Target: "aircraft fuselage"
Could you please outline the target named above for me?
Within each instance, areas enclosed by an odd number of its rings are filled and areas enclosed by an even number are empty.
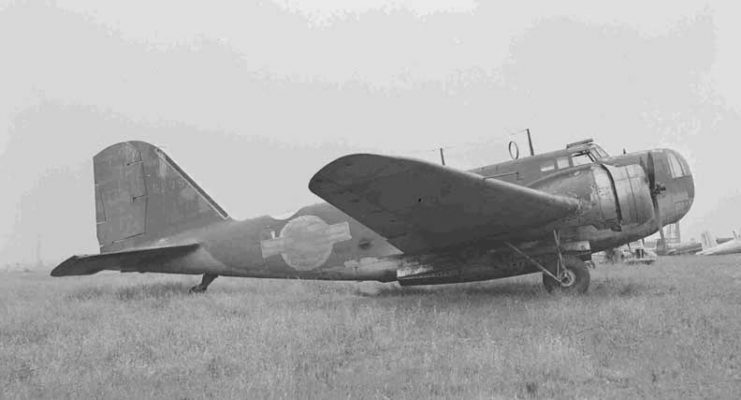
[[[544,262],[552,262],[554,254],[553,231],[558,232],[562,244],[580,257],[588,257],[591,253],[637,240],[658,231],[656,217],[646,183],[645,162],[648,151],[610,157],[595,145],[587,143],[566,149],[475,169],[468,172],[490,179],[498,179],[550,193],[577,198],[581,205],[578,211],[568,217],[540,226],[535,226],[501,237],[493,236],[474,243],[467,243],[422,254],[404,254],[383,237],[330,204],[324,203],[304,207],[289,218],[277,219],[267,216],[240,221],[227,219],[150,243],[140,243],[142,247],[200,243],[198,250],[184,258],[140,267],[149,272],[184,273],[270,278],[399,281],[403,283],[445,283],[491,279],[534,272],[538,270],[504,246],[504,241],[513,242]],[[652,150],[655,161],[656,179],[663,189],[657,198],[664,224],[676,222],[688,212],[694,196],[694,184],[687,164],[681,156],[671,149]]]

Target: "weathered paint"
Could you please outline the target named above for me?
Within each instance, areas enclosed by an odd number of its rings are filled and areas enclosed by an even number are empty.
[[[229,220],[228,215],[175,163],[159,148],[140,141],[131,141],[110,146],[99,153],[93,158],[96,194],[97,231],[101,252],[110,252],[148,245],[155,239],[163,238],[206,225]]]
[[[368,154],[357,154],[339,158],[318,171],[309,183],[310,190],[387,239],[406,254],[422,254],[471,242],[487,237],[558,220],[574,212],[580,205],[575,199],[492,179],[485,179],[478,175],[417,160]]]
[[[325,264],[332,252],[334,244],[352,239],[348,222],[342,222],[330,226],[317,216],[311,215],[303,215],[290,220],[281,230],[278,238],[267,239],[260,242],[263,258],[280,255],[287,265],[297,270],[304,271],[314,269]]]
[[[271,278],[399,281],[404,284],[450,283],[499,278],[538,271],[503,245],[505,240],[516,244],[545,265],[554,266],[553,232],[558,230],[563,250],[583,255],[642,238],[656,231],[656,222],[643,166],[647,151],[607,158],[589,143],[558,151],[465,172],[419,161],[372,155],[345,156],[325,166],[312,181],[311,188],[330,199],[336,206],[326,203],[306,206],[284,220],[265,216],[235,222],[162,151],[144,142],[127,142],[108,147],[95,157],[96,211],[102,252],[148,250],[147,257],[113,255],[96,264],[97,256],[70,259],[55,269],[58,275],[93,273],[97,268],[127,271],[200,274]],[[666,224],[679,220],[688,211],[694,197],[694,185],[688,168],[683,176],[672,176],[667,159],[670,155],[687,164],[672,150],[654,150],[656,178],[667,189],[657,197]],[[586,165],[572,164],[544,172],[540,165],[575,155],[594,155],[594,162]],[[142,220],[146,230],[131,235]],[[490,177],[495,174],[508,177],[508,182]],[[171,248],[157,256],[157,247]],[[74,268],[84,261],[89,269]],[[135,208],[143,204],[144,216]]]

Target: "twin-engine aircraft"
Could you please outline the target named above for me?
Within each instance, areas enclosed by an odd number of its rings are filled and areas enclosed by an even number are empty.
[[[309,189],[328,203],[306,206],[285,220],[265,216],[236,222],[158,147],[140,141],[118,142],[94,156],[94,168],[97,232],[101,254],[72,256],[51,271],[52,276],[87,275],[107,270],[203,275],[201,283],[190,289],[202,293],[217,276],[396,282],[404,286],[480,281],[541,272],[546,290],[582,293],[588,290],[590,275],[585,263],[593,253],[637,240],[660,230],[663,223],[675,223],[687,213],[694,199],[694,183],[687,162],[673,150],[659,149],[611,157],[590,140],[570,144],[564,149],[464,171],[415,159],[371,154],[353,154],[336,159],[319,170],[309,182]]]

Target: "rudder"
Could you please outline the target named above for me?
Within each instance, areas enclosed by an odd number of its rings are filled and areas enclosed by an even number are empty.
[[[717,246],[717,242],[713,234],[712,234],[708,231],[704,231],[701,235],[701,241],[703,250],[708,250],[713,248]]]
[[[101,252],[119,251],[142,246],[186,230],[200,227],[229,219],[228,214],[172,160],[160,148],[137,140],[113,144],[93,157],[94,169],[97,233]]]

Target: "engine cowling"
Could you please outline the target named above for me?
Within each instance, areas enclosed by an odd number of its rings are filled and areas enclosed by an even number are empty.
[[[620,167],[616,167],[608,165],[603,166],[608,173],[612,180],[620,213],[619,217],[622,224],[634,224],[639,225],[649,221],[653,218],[654,214],[653,204],[646,174],[643,168],[638,165],[633,164]]]
[[[593,164],[579,169],[567,171],[563,173],[550,176],[542,181],[535,182],[532,187],[546,192],[578,198],[582,203],[581,209],[573,218],[573,223],[577,225],[593,225],[599,229],[609,229],[618,230],[627,225],[639,225],[649,221],[653,216],[653,206],[648,185],[646,174],[641,166],[633,164],[619,167],[602,164]]]

